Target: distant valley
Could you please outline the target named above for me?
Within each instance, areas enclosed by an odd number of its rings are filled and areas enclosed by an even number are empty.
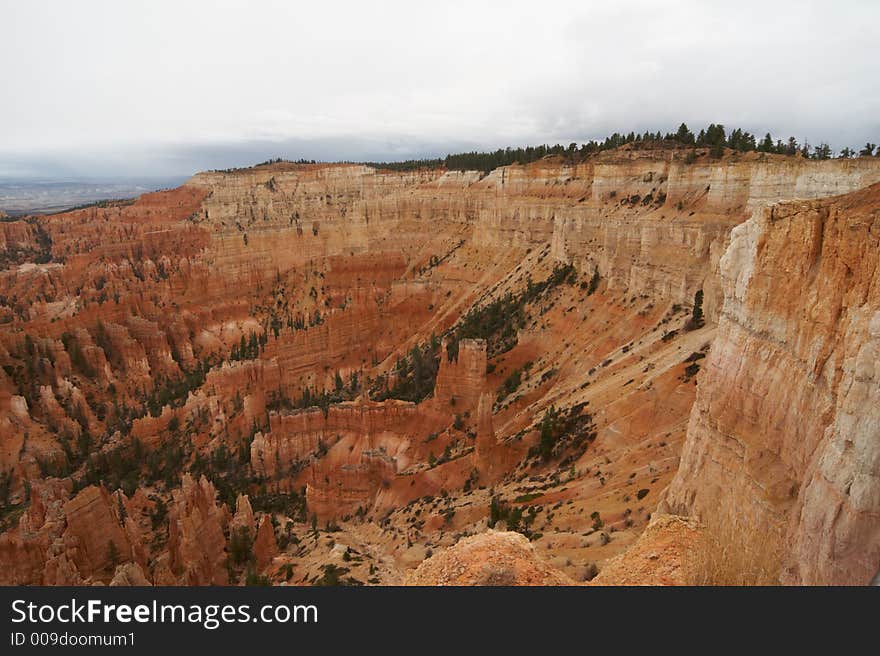
[[[109,199],[127,199],[134,198],[146,192],[178,186],[185,180],[184,176],[171,178],[123,179],[111,181],[0,181],[0,211],[12,216],[36,213],[42,214],[66,210],[82,205]]]

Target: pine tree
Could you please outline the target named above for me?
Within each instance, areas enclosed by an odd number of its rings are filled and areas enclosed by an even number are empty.
[[[121,494],[117,494],[118,508],[118,514],[120,523],[124,524],[127,517],[127,513],[124,506]]]
[[[681,123],[674,137],[676,141],[683,144],[690,145],[694,143],[695,139],[693,134],[685,123]]]
[[[551,458],[556,439],[556,409],[552,405],[547,411],[542,419],[540,433],[539,450],[542,457],[545,461]]]
[[[722,149],[727,143],[725,129],[722,124],[715,124],[713,123],[708,126],[705,133],[705,140],[708,145],[715,146],[720,146]]]
[[[829,159],[832,155],[832,151],[830,147],[827,143],[820,143],[815,149],[813,157],[819,160],[825,160]]]
[[[685,327],[686,330],[693,330],[702,327],[704,324],[704,316],[702,307],[703,303],[703,290],[700,289],[695,292],[694,299],[694,304],[691,317]]]
[[[758,145],[757,148],[758,151],[768,153],[773,152],[774,146],[770,133],[768,132]]]

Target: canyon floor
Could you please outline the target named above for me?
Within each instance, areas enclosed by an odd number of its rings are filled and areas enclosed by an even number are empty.
[[[392,172],[354,164],[274,164],[232,171],[199,173],[179,188],[63,213],[0,223],[0,584],[373,584],[678,584],[711,582],[868,583],[880,563],[880,158],[816,161],[782,155],[626,147],[573,164],[556,157],[482,173],[435,170]],[[767,570],[733,580],[722,578],[714,548],[730,563],[768,561]],[[759,547],[768,553],[733,553],[734,544]]]

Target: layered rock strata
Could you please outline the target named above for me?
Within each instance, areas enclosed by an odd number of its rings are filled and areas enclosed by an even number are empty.
[[[731,245],[720,262],[725,305],[696,398],[679,469],[666,498],[671,509],[705,518],[710,515],[740,517],[744,530],[766,532],[770,526],[782,532],[787,546],[783,580],[808,584],[865,584],[872,578],[880,561],[880,297],[880,186],[825,201],[790,201],[756,211],[750,219],[732,231]]]

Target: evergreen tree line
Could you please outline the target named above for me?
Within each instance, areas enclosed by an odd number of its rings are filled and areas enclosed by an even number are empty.
[[[487,173],[496,168],[517,163],[525,164],[539,160],[548,155],[560,156],[571,162],[580,162],[593,154],[631,144],[637,147],[673,147],[680,146],[709,147],[713,157],[720,157],[726,148],[741,152],[761,152],[792,156],[799,153],[804,157],[820,160],[834,158],[835,152],[826,142],[814,147],[805,141],[802,145],[793,135],[786,140],[774,139],[768,131],[762,139],[738,127],[728,133],[724,125],[713,123],[695,134],[683,122],[675,132],[616,133],[600,141],[594,140],[579,145],[573,142],[566,146],[561,144],[499,149],[491,152],[471,152],[450,154],[443,158],[416,159],[397,162],[364,162],[368,166],[399,171],[444,167],[449,170],[475,170]],[[880,156],[880,149],[874,143],[867,143],[859,150],[844,147],[836,156],[842,158]]]

